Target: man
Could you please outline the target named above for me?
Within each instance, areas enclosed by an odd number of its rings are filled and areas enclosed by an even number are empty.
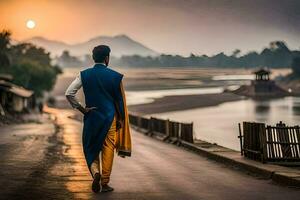
[[[93,178],[92,189],[96,194],[98,191],[105,192],[113,191],[113,188],[108,185],[112,168],[114,153],[115,148],[120,157],[131,156],[131,140],[129,128],[129,123],[126,104],[125,95],[122,82],[123,75],[109,68],[108,68],[110,53],[110,47],[103,45],[93,48],[93,59],[95,63],[93,67],[83,70],[69,86],[65,94],[72,107],[78,109],[84,116],[83,123],[84,121],[82,140],[84,153],[87,165]],[[83,107],[80,102],[79,103],[75,97],[77,91],[82,87],[83,89],[86,107]]]

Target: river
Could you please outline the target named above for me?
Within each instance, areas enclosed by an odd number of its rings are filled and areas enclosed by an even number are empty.
[[[286,97],[284,98],[276,99],[265,101],[257,101],[250,99],[233,102],[224,103],[217,106],[204,108],[195,109],[180,111],[156,114],[152,115],[162,118],[168,118],[173,120],[190,122],[194,122],[194,130],[195,138],[204,140],[210,142],[219,144],[219,145],[238,150],[240,149],[238,137],[238,124],[244,121],[263,122],[271,125],[276,123],[282,121],[289,125],[300,125],[300,97]]]

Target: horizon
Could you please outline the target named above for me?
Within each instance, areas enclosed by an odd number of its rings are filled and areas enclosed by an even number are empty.
[[[92,37],[89,39],[88,39],[81,41],[77,41],[73,43],[67,42],[57,39],[52,39],[42,36],[37,35],[35,36],[29,37],[22,40],[16,40],[14,41],[21,42],[25,41],[36,38],[40,38],[55,42],[59,42],[63,43],[67,45],[72,45],[80,43],[82,43],[101,37],[109,37],[107,38],[119,37],[124,36],[129,38],[133,40],[135,40],[129,36],[125,34],[120,33],[122,34],[110,35],[112,36],[106,35],[100,35]]]
[[[160,55],[164,54],[166,53],[158,52],[140,42],[135,40],[129,36],[125,34],[119,34],[117,35],[110,36],[106,35],[103,35],[95,36],[89,39],[83,41],[79,41],[75,43],[67,43],[63,41],[59,40],[55,40],[49,39],[45,37],[41,36],[34,36],[21,41],[16,41],[19,42],[25,42],[29,40],[38,38],[39,39],[43,39],[52,42],[56,42],[63,43],[63,44],[71,46],[84,43],[92,40],[95,39],[102,37],[112,38],[125,36],[126,37],[144,46],[149,49],[154,51]],[[185,57],[189,57],[192,54],[197,56],[201,56],[206,55],[210,57],[213,56],[223,53],[228,56],[232,55],[233,52],[226,52],[220,51],[210,55],[205,53],[205,52],[202,54],[197,54],[193,52],[190,52],[190,54],[183,55],[181,54],[165,54],[168,55],[177,55]],[[254,52],[260,53],[266,48],[270,48],[270,43],[276,41],[269,41],[269,43],[265,44],[260,48],[262,49],[249,50],[246,52],[241,52],[238,57],[249,54],[249,53]],[[277,41],[281,41],[285,43],[285,45],[290,49],[288,50],[295,51],[300,50],[300,47],[299,49],[295,49],[291,48],[289,44],[285,41],[281,40],[277,40]],[[233,51],[238,49],[239,48],[234,48]]]
[[[300,30],[298,23],[300,16],[297,11],[300,7],[300,3],[293,0],[284,1],[276,0],[257,0],[249,2],[245,0],[225,1],[190,0],[183,2],[179,1],[161,0],[150,2],[145,0],[137,1],[130,0],[98,1],[87,1],[83,3],[77,0],[73,1],[39,1],[35,0],[25,1],[11,1],[0,1],[0,16],[2,20],[0,28],[10,30],[14,39],[20,41],[37,36],[43,37],[50,40],[59,41],[69,44],[81,43],[97,36],[105,36],[112,37],[118,35],[126,35],[132,39],[159,53],[186,56],[192,53],[199,55],[214,55],[220,52],[230,54],[236,49],[240,49],[243,55],[250,51],[259,51],[265,47],[272,41],[285,41],[291,49],[300,49]],[[30,28],[25,25],[30,20],[34,21],[34,26]]]

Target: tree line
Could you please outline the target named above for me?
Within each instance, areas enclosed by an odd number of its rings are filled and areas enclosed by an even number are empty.
[[[253,51],[246,54],[240,56],[240,50],[235,50],[231,55],[227,55],[222,52],[216,55],[212,56],[203,55],[199,56],[192,54],[187,57],[176,55],[166,55],[164,54],[157,57],[143,57],[135,55],[136,56],[124,56],[118,59],[113,60],[115,65],[125,66],[144,67],[182,67],[186,66],[197,67],[209,67],[232,68],[243,68],[264,67],[277,68],[290,67],[294,58],[296,57],[300,57],[300,51],[293,51],[288,48],[284,41],[276,41],[275,42],[271,42],[269,47],[264,49],[259,53]]]
[[[263,49],[260,53],[253,51],[241,56],[241,51],[237,48],[231,55],[227,55],[222,52],[216,55],[211,56],[203,55],[197,55],[191,54],[190,56],[186,57],[178,55],[169,55],[163,54],[156,57],[145,57],[137,55],[127,56],[123,56],[119,58],[113,57],[111,59],[111,63],[113,66],[130,67],[209,67],[232,68],[249,68],[264,67],[277,68],[290,67],[294,58],[300,57],[300,51],[296,50],[290,50],[283,41],[274,41],[269,44],[269,47]],[[65,67],[87,66],[92,65],[93,62],[91,56],[87,55],[82,58],[71,56],[68,51],[64,51],[62,55],[55,59],[58,65]]]

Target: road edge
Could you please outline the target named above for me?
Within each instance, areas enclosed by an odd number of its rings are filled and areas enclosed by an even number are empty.
[[[276,165],[269,164],[265,164],[242,157],[238,151],[231,150],[227,151],[218,151],[216,152],[210,151],[195,144],[190,143],[185,141],[181,141],[176,143],[172,143],[170,144],[175,144],[180,147],[194,152],[201,156],[203,156],[207,158],[226,165],[244,170],[246,172],[254,174],[259,176],[265,179],[269,179],[276,183],[281,185],[293,187],[300,188],[300,171],[298,170]],[[171,143],[165,140],[160,134],[152,133],[151,135],[147,134],[147,131],[131,125],[132,128],[138,132],[161,141],[166,143]],[[218,146],[220,148],[226,148]]]

